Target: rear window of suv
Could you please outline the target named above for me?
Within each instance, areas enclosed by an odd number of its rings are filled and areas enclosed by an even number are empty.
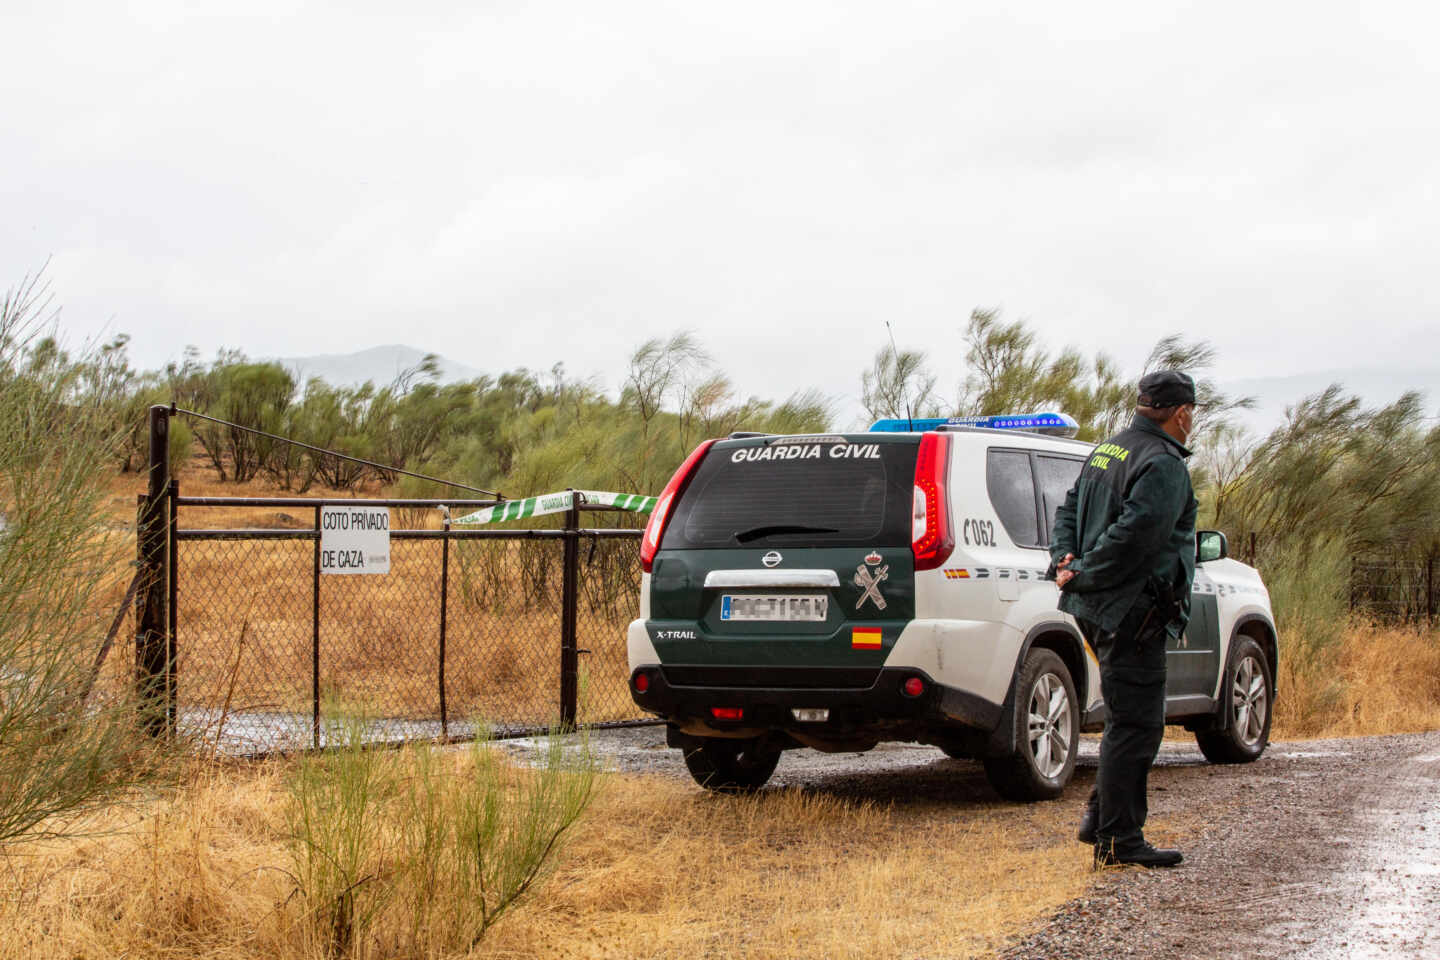
[[[1042,547],[1049,543],[1056,511],[1066,498],[1084,463],[1083,459],[1061,455],[1014,449],[990,449],[987,458],[987,489],[993,506],[1011,540],[1020,547]],[[1043,520],[1044,528],[1037,525]],[[1037,503],[1037,480],[1039,499]]]
[[[692,549],[776,545],[853,546],[898,546],[910,544],[914,469],[918,443],[837,438],[790,438],[711,448],[675,509],[660,549]]]

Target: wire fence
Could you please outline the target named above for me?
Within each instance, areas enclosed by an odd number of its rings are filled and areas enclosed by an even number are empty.
[[[1434,625],[1440,612],[1440,584],[1437,580],[1437,559],[1432,556],[1421,559],[1401,560],[1390,557],[1358,557],[1352,560],[1351,569],[1349,607],[1352,612],[1382,622],[1415,625]]]
[[[146,724],[155,735],[179,734],[218,754],[251,755],[325,747],[331,719],[365,722],[372,743],[526,734],[558,725],[649,723],[631,701],[627,681],[626,627],[639,611],[638,517],[609,499],[595,504],[573,490],[545,513],[562,512],[563,525],[531,519],[532,529],[453,529],[449,509],[513,508],[499,494],[390,467],[382,468],[491,498],[448,500],[273,497],[184,497],[169,471],[169,423],[178,413],[356,463],[377,464],[171,406],[150,407],[147,491],[138,498],[136,579],[110,636],[124,619],[134,623],[133,680]],[[357,517],[368,531],[382,530],[384,571],[365,572],[337,558],[368,555],[354,544],[323,546],[326,506],[337,520]],[[581,519],[608,512],[613,528],[582,528]],[[99,680],[111,644],[107,641],[94,670]],[[534,510],[528,499],[513,514]]]
[[[331,714],[363,718],[368,740],[470,739],[483,729],[496,735],[522,735],[560,723],[619,724],[644,721],[627,692],[626,627],[638,612],[638,528],[581,529],[579,507],[565,515],[566,526],[548,529],[451,529],[440,505],[425,501],[365,501],[416,527],[391,530],[388,574],[332,576],[320,574],[320,499],[185,498],[171,485],[176,522],[170,540],[171,646],[168,717],[175,730],[222,754],[248,755],[324,747]],[[221,507],[229,513],[259,511],[264,526],[221,528],[206,525],[202,515]],[[316,519],[301,528],[293,527],[308,509]]]

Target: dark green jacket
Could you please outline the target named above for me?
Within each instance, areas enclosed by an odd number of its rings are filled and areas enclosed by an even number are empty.
[[[1191,452],[1148,419],[1137,415],[1129,428],[1096,447],[1056,515],[1050,551],[1056,564],[1069,552],[1076,557],[1069,567],[1076,575],[1061,592],[1059,609],[1113,631],[1138,599],[1154,605],[1156,594],[1168,588],[1181,605],[1181,613],[1166,626],[1172,636],[1179,637],[1188,621],[1195,562],[1195,526],[1197,506],[1185,460]]]

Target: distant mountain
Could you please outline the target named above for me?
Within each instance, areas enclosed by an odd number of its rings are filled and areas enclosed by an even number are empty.
[[[1409,389],[1423,392],[1426,417],[1434,417],[1440,410],[1440,368],[1403,370],[1380,368],[1353,368],[1320,371],[1283,377],[1221,381],[1218,386],[1229,394],[1254,396],[1257,400],[1255,409],[1241,415],[1242,419],[1256,434],[1264,435],[1284,422],[1286,406],[1292,406],[1302,398],[1321,392],[1333,383],[1340,383],[1347,394],[1358,395],[1368,407],[1378,407],[1392,403]]]
[[[349,354],[332,354],[275,359],[294,373],[301,384],[313,377],[318,377],[335,386],[357,386],[369,380],[382,387],[394,381],[399,374],[420,364],[428,352],[406,345],[388,345],[375,347]],[[474,379],[483,375],[483,371],[440,357],[441,382],[447,383]]]

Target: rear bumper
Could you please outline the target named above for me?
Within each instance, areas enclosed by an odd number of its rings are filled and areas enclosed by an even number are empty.
[[[876,738],[912,739],[915,731],[938,728],[967,729],[988,734],[1000,723],[1004,707],[975,695],[936,683],[927,672],[914,668],[768,667],[732,667],[642,664],[631,673],[629,685],[632,698],[640,708],[683,728],[730,736],[752,736],[779,730],[797,732],[822,739]],[[793,709],[828,709],[830,718],[821,722],[797,721]],[[721,720],[711,712],[716,708],[738,708],[744,713],[740,719]],[[908,696],[903,687],[911,678],[919,678],[924,689],[918,696]],[[635,679],[644,673],[648,689],[640,693]]]

